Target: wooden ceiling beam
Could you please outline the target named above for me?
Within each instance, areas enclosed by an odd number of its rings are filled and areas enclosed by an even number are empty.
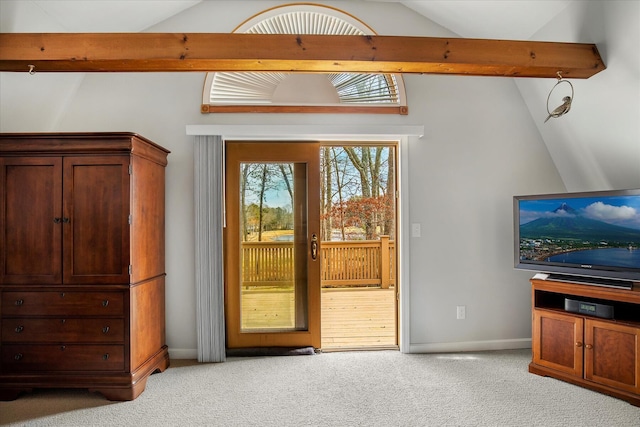
[[[313,72],[333,73],[338,72],[440,74],[483,76],[554,78],[560,70],[563,78],[588,78],[606,68],[594,44],[476,39],[390,36],[275,35],[253,34],[176,33],[1,33],[0,38],[0,71],[27,72],[32,65],[34,72],[214,72],[218,71]]]

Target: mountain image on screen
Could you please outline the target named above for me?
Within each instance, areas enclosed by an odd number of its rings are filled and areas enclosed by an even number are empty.
[[[595,242],[599,241],[614,242],[640,243],[640,230],[610,224],[606,222],[579,216],[577,211],[567,204],[563,203],[552,212],[559,215],[545,218],[539,218],[528,223],[520,225],[520,238],[537,239],[543,238],[554,239],[578,240]]]

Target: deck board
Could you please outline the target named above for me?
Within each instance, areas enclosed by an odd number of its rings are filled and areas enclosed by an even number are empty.
[[[332,350],[364,348],[392,347],[397,345],[397,333],[395,289],[372,288],[323,288],[321,299],[321,346],[323,350]],[[289,327],[293,324],[293,294],[285,292],[259,290],[244,293],[243,302],[243,327],[251,326],[265,329],[269,325],[276,328]]]
[[[396,301],[394,289],[367,288],[345,289],[336,289],[326,288],[322,290],[321,331],[321,344],[323,350],[334,350],[346,348],[353,348],[384,347],[397,345],[396,323]]]

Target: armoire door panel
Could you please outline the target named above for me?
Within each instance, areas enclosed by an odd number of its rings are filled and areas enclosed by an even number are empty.
[[[62,190],[61,181],[62,159],[53,157],[36,157],[32,158],[2,158],[2,178],[0,200],[2,208],[0,219],[1,240],[0,283],[13,284],[55,284],[61,281],[62,272],[61,249],[62,213]]]
[[[129,157],[111,156],[86,158],[82,157],[68,157],[64,159],[64,177],[63,182],[64,194],[63,245],[65,254],[64,261],[64,283],[126,283],[129,279],[129,179]]]

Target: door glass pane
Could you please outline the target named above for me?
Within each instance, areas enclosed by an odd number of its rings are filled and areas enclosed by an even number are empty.
[[[307,299],[307,255],[308,251],[307,214],[307,165],[303,163],[240,163],[240,236],[240,282],[241,332],[308,330]]]

